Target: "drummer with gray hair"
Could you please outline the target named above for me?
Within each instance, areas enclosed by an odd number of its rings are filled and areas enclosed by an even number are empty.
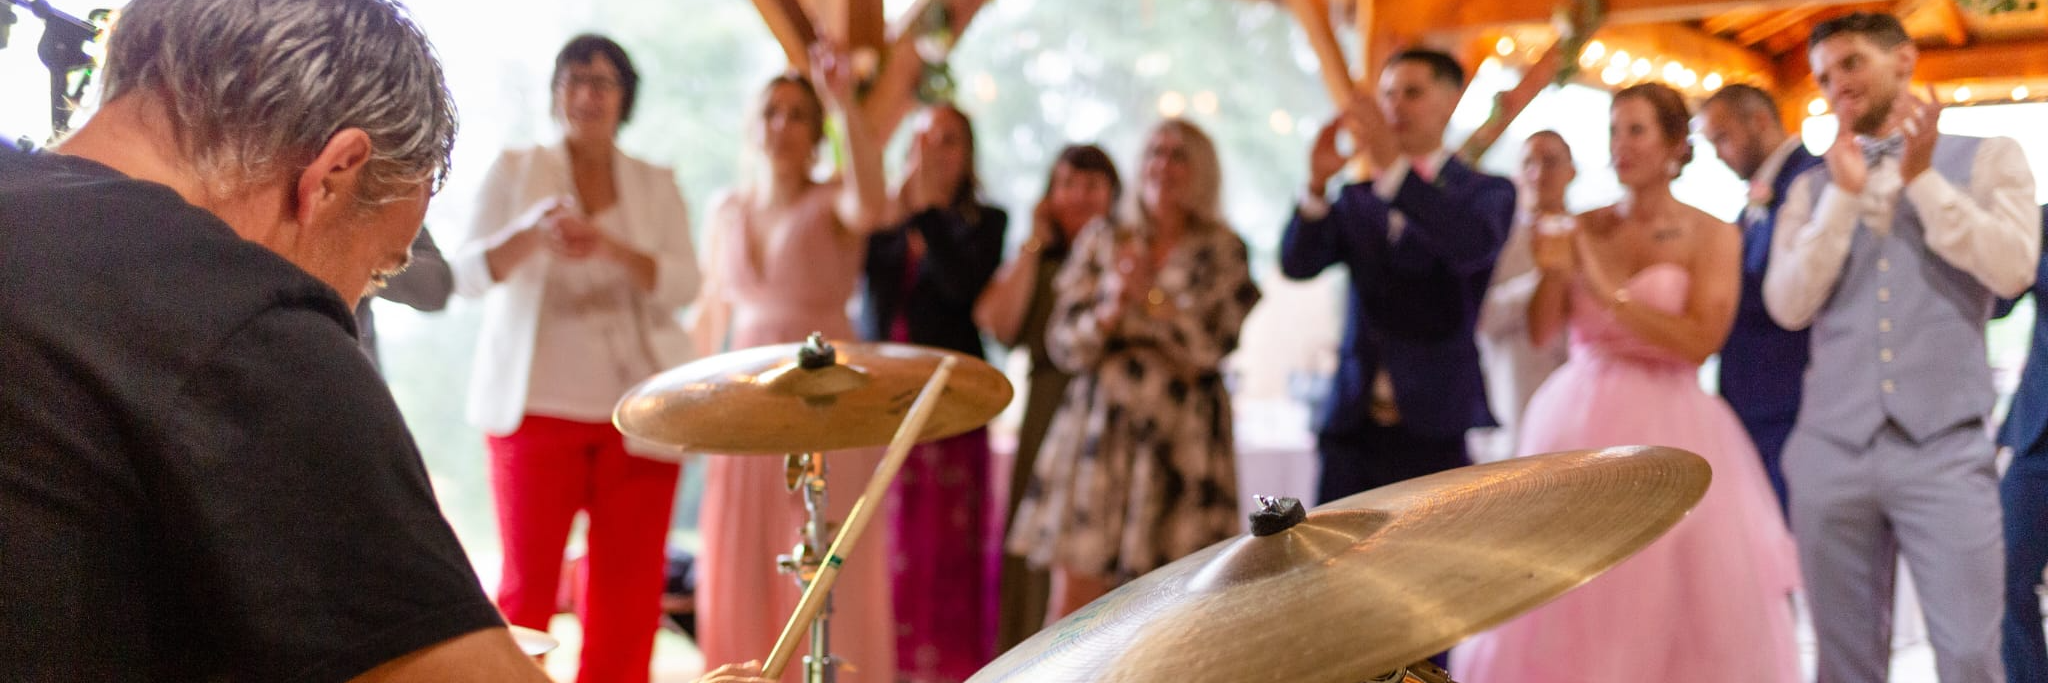
[[[416,447],[390,395],[356,345],[350,305],[403,266],[431,194],[446,174],[455,128],[454,108],[433,50],[403,7],[389,0],[135,0],[113,34],[102,105],[88,123],[48,153],[0,152],[0,372],[0,520],[0,650],[19,655],[0,661],[0,680],[545,681],[544,674],[516,648],[438,507]]]

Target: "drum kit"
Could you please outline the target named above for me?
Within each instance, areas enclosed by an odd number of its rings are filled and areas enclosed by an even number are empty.
[[[1307,510],[1295,499],[1263,499],[1246,535],[1221,542],[1125,584],[1000,656],[969,682],[1070,681],[1205,683],[1274,680],[1320,683],[1443,683],[1453,680],[1425,658],[1577,587],[1660,537],[1703,497],[1712,474],[1704,459],[1676,448],[1637,446],[1549,454],[1463,468],[1383,487]],[[1014,390],[1000,372],[977,358],[926,347],[886,343],[830,344],[814,333],[806,343],[755,348],[714,356],[668,370],[628,392],[613,419],[627,436],[684,452],[785,457],[790,491],[802,496],[808,514],[797,549],[777,561],[804,589],[803,599],[763,666],[767,678],[779,679],[804,631],[811,635],[802,678],[811,683],[833,683],[839,666],[830,651],[830,590],[912,445],[970,431],[990,421],[1009,403]],[[826,519],[825,450],[889,446],[852,513],[835,529]]]

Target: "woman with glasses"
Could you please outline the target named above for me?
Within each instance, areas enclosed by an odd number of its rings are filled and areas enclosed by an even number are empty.
[[[630,117],[640,78],[623,49],[610,39],[587,34],[571,40],[556,58],[552,110],[564,134],[559,143],[504,152],[486,175],[471,234],[451,263],[459,293],[483,298],[484,314],[471,382],[467,417],[488,435],[490,470],[504,555],[497,605],[512,624],[545,631],[555,611],[566,542],[576,513],[588,514],[588,566],[575,601],[583,632],[578,681],[635,683],[647,681],[665,571],[665,541],[680,465],[641,457],[610,421],[613,406],[630,387],[658,371],[687,361],[692,347],[675,314],[695,298],[700,281],[685,206],[672,172],[625,155],[616,145],[616,132]]]

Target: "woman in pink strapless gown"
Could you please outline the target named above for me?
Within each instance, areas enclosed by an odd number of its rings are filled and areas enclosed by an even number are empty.
[[[773,80],[763,92],[759,118],[748,125],[762,167],[754,182],[718,200],[710,218],[707,289],[697,328],[707,352],[800,342],[814,330],[837,342],[856,339],[846,309],[860,276],[867,226],[879,225],[886,202],[878,149],[869,138],[853,140],[846,180],[814,184],[807,175],[822,135],[823,104],[807,80],[786,75]],[[791,552],[806,517],[800,497],[786,489],[782,457],[711,456],[703,460],[707,480],[700,513],[703,547],[697,596],[699,644],[707,666],[766,659],[801,597],[793,578],[776,571],[776,555]],[[871,525],[835,585],[831,648],[843,663],[838,680],[850,683],[893,683],[896,674],[895,635],[887,568],[890,540],[884,525]],[[830,520],[843,522],[880,460],[880,450],[833,452],[827,457]],[[850,83],[827,86],[850,131],[867,130],[854,108],[842,107]],[[781,680],[800,681],[806,637]]]
[[[1615,96],[1613,115],[1616,172],[1631,195],[1622,204],[1582,215],[1576,234],[1537,237],[1537,259],[1545,277],[1530,308],[1532,333],[1547,337],[1568,325],[1571,359],[1542,385],[1529,404],[1517,453],[1524,455],[1620,445],[1648,444],[1683,448],[1707,459],[1714,477],[1703,500],[1668,533],[1623,563],[1554,601],[1465,643],[1453,652],[1451,673],[1465,683],[1725,683],[1729,681],[1796,683],[1799,679],[1790,598],[1798,579],[1794,550],[1751,442],[1729,406],[1698,386],[1698,363],[1718,348],[1732,323],[1738,280],[1740,235],[1731,227],[1671,198],[1668,182],[1691,152],[1684,141],[1688,116],[1675,91],[1637,86]]]

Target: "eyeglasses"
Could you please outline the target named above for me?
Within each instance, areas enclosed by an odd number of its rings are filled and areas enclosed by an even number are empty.
[[[563,90],[574,90],[580,88],[584,88],[601,93],[608,93],[620,91],[623,87],[620,81],[608,76],[595,76],[572,74],[566,74],[556,80],[556,87]]]

